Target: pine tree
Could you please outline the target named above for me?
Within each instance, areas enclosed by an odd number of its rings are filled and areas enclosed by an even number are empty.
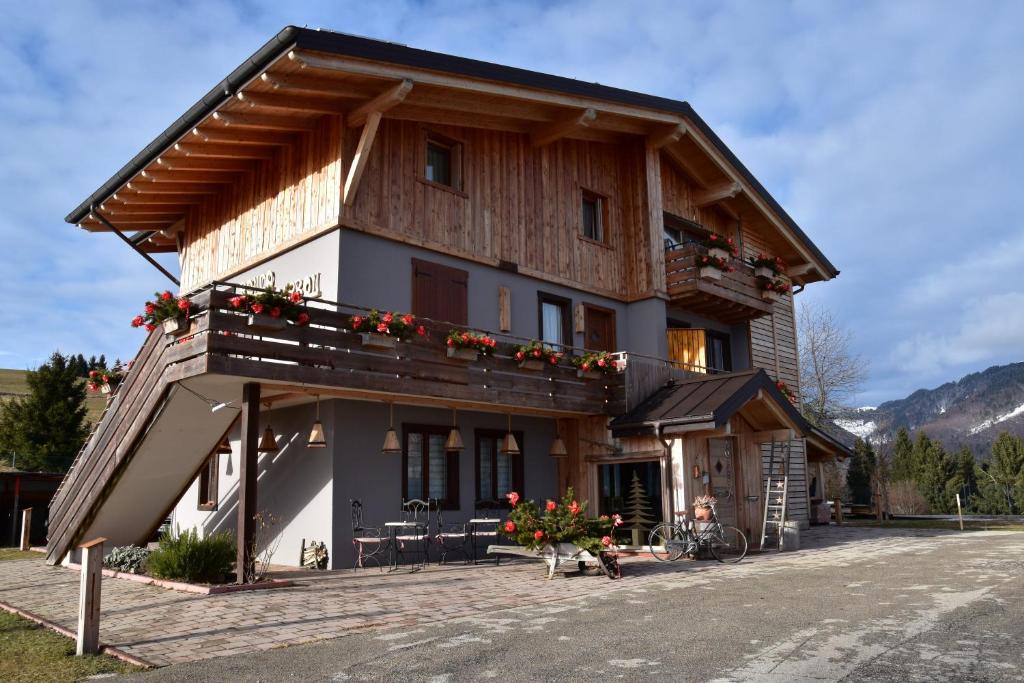
[[[916,471],[913,458],[913,443],[906,428],[901,427],[897,433],[893,447],[891,470],[891,481],[915,480]]]
[[[855,445],[853,454],[849,461],[846,479],[850,498],[854,503],[872,505],[872,479],[875,471],[876,457],[873,449],[870,443],[858,438]]]
[[[96,356],[92,355],[89,359],[88,364],[88,370],[96,369],[98,366],[98,362]]]
[[[951,456],[954,474],[946,485],[947,497],[955,504],[956,494],[960,496],[961,505],[965,511],[970,507],[971,501],[977,490],[977,484],[975,476],[976,461],[969,447],[963,446],[955,455]]]
[[[651,516],[652,510],[649,499],[636,471],[634,471],[625,508],[626,515],[624,519],[625,529],[632,531],[633,545],[641,545],[646,537],[647,531],[653,526],[655,519]]]
[[[955,511],[955,503],[952,496],[947,493],[947,485],[955,473],[955,464],[940,443],[930,439],[924,432],[920,432],[913,448],[913,462],[916,476],[914,477],[920,493],[928,502],[931,514],[948,514]]]
[[[98,366],[104,368],[106,368],[106,361],[105,354],[101,354],[98,360]]]
[[[27,396],[4,402],[0,407],[0,452],[17,454],[17,469],[32,471],[64,472],[69,468],[88,433],[85,422],[86,410],[84,406],[86,395],[85,388],[71,362],[71,358],[55,352],[48,362],[25,376],[29,391]]]
[[[979,512],[990,514],[1019,514],[1024,508],[1024,438],[1003,432],[992,445],[990,461],[975,469],[978,493],[974,500],[974,507]]]

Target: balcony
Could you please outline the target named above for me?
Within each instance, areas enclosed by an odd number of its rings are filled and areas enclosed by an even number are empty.
[[[752,270],[748,265],[735,262],[736,272],[723,273],[720,280],[700,278],[697,258],[704,253],[701,247],[691,244],[671,246],[665,253],[667,290],[673,304],[704,317],[729,324],[741,323],[770,314],[774,304],[763,299]]]

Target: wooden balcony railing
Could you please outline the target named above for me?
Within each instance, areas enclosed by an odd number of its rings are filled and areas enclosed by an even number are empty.
[[[683,308],[708,318],[731,324],[744,322],[770,314],[772,310],[772,303],[763,299],[751,268],[735,259],[736,272],[722,274],[721,279],[716,280],[699,277],[698,257],[704,253],[702,248],[695,245],[683,245],[667,249],[665,253],[667,289],[673,303]]]

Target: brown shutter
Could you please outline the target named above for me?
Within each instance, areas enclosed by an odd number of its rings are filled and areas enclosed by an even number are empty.
[[[468,272],[463,270],[417,259],[412,259],[413,276],[412,281],[412,313],[417,316],[448,322],[458,325],[468,325]]]

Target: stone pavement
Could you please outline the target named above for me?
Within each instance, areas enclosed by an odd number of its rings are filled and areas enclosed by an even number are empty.
[[[304,575],[293,588],[207,596],[188,594],[118,579],[103,578],[101,641],[158,666],[257,651],[342,636],[358,629],[420,625],[459,618],[478,617],[497,610],[599,596],[605,592],[660,587],[705,587],[711,575],[719,582],[785,571],[789,568],[842,568],[867,557],[933,552],[940,545],[954,553],[959,542],[986,532],[955,532],[928,530],[884,530],[849,527],[819,527],[803,533],[803,550],[794,553],[753,555],[737,565],[723,565],[712,561],[663,563],[650,558],[630,558],[623,562],[623,579],[613,582],[604,577],[572,575],[546,582],[540,562],[521,561],[492,565],[431,567],[421,572],[380,573],[375,569]],[[77,571],[47,566],[39,559],[0,562],[0,600],[71,629],[75,628],[79,580]]]

